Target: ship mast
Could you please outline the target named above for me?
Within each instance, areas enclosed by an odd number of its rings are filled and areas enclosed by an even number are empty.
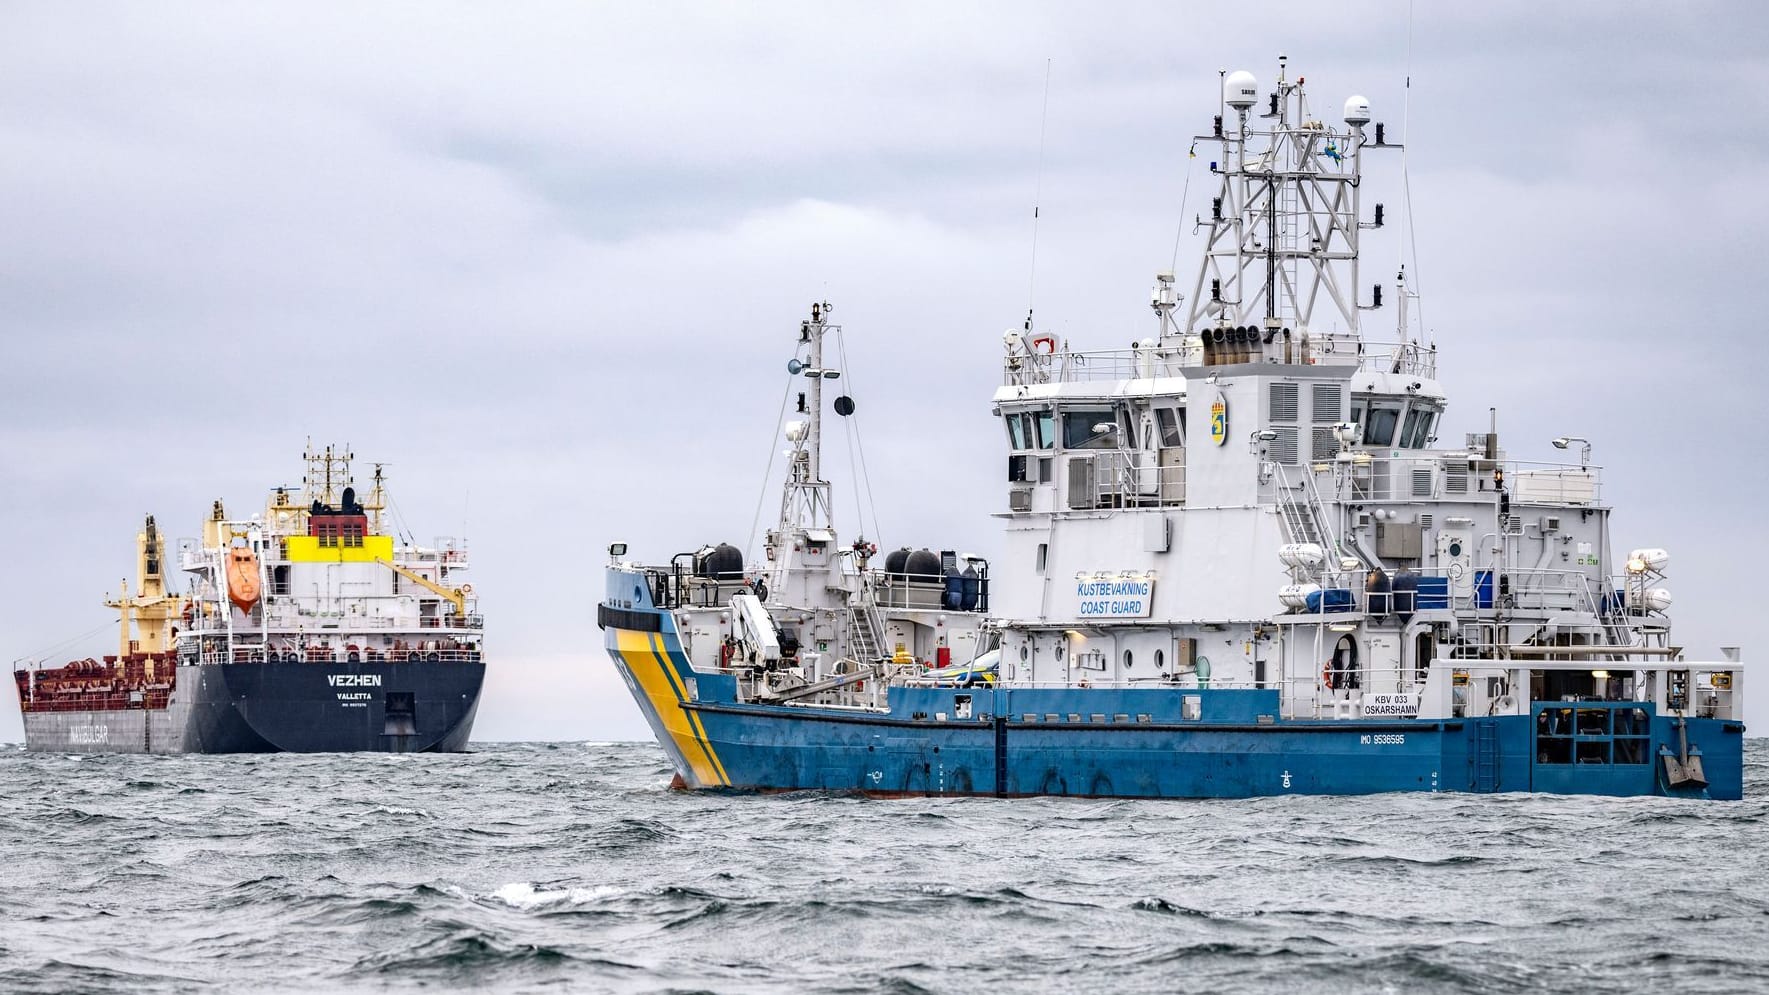
[[[825,323],[832,306],[826,303],[811,305],[811,318],[801,323],[799,343],[807,355],[804,360],[794,359],[788,363],[788,373],[805,376],[809,382],[806,391],[798,396],[798,413],[804,417],[785,425],[786,438],[793,444],[782,501],[779,529],[782,534],[814,528],[833,529],[833,513],[829,482],[823,479],[821,469],[822,381],[840,378],[840,371],[825,368],[823,360],[823,335],[834,326]]]
[[[350,469],[353,453],[335,451],[333,446],[327,445],[322,452],[315,452],[310,441],[304,457],[306,464],[303,483],[303,502],[310,506],[314,500],[328,507],[336,507],[339,503],[337,489],[352,483]]]
[[[1210,166],[1221,178],[1220,192],[1211,203],[1205,251],[1181,335],[1208,338],[1220,330],[1257,334],[1257,341],[1237,354],[1248,358],[1290,362],[1312,337],[1343,335],[1358,339],[1361,311],[1382,306],[1381,286],[1373,288],[1369,305],[1358,303],[1359,231],[1382,226],[1383,207],[1377,205],[1372,222],[1364,223],[1360,215],[1361,160],[1364,147],[1386,147],[1379,124],[1372,144],[1364,131],[1371,118],[1367,99],[1355,96],[1345,101],[1343,131],[1312,117],[1301,78],[1288,79],[1286,58],[1280,55],[1276,87],[1268,93],[1262,128],[1252,118],[1259,94],[1256,78],[1244,71],[1226,75],[1223,96],[1232,120],[1217,117],[1213,133],[1197,139],[1221,144],[1222,158]],[[1283,346],[1294,336],[1296,345],[1286,357]]]
[[[143,531],[137,534],[138,558],[137,594],[131,599],[127,578],[123,582],[119,598],[105,601],[106,606],[119,610],[119,660],[137,652],[151,654],[167,652],[173,648],[172,623],[182,609],[183,600],[167,591],[164,573],[164,540],[152,515],[146,515]]]

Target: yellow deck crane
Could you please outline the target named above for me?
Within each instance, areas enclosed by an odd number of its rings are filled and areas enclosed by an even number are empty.
[[[377,559],[376,562],[381,563],[399,575],[438,595],[453,606],[455,615],[464,621],[467,614],[466,604],[469,590],[465,588],[448,588],[413,571],[400,566],[386,559]]]

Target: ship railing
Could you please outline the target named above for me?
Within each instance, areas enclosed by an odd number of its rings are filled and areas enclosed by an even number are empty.
[[[102,711],[114,711],[134,709],[160,710],[167,706],[172,689],[168,684],[132,690],[82,691],[54,691],[34,690],[30,697],[21,702],[21,710],[28,713]]]
[[[876,605],[881,609],[986,612],[989,608],[987,575],[977,577],[928,575],[867,571]],[[682,608],[717,608],[727,606],[734,595],[758,593],[756,583],[739,578],[694,576],[678,563],[667,566],[639,567],[646,579],[654,605],[663,610]],[[976,586],[974,597],[964,587],[974,581]],[[957,602],[947,596],[950,591]]]
[[[420,565],[443,564],[462,569],[466,568],[469,560],[467,543],[463,540],[441,537],[436,540],[436,547],[406,547],[396,552],[395,561],[401,565]]]
[[[219,552],[198,547],[179,549],[179,561],[180,569],[186,571],[195,571],[207,569],[219,563],[220,559]]]
[[[1734,656],[1721,661],[1687,660],[1666,652],[1642,658],[1648,648],[1636,648],[1633,657],[1619,660],[1574,652],[1581,647],[1552,647],[1563,652],[1557,657],[1520,656],[1441,659],[1432,660],[1421,683],[1432,714],[1455,718],[1502,714],[1520,714],[1544,704],[1576,710],[1580,703],[1649,703],[1662,715],[1742,720],[1743,663]],[[1572,677],[1563,687],[1589,681],[1583,688],[1548,699],[1534,699],[1535,678],[1552,672]]]
[[[1188,336],[1180,343],[1130,349],[1081,351],[1059,348],[1052,352],[1015,349],[1003,359],[1003,383],[1011,386],[1035,384],[1133,380],[1183,376],[1183,368],[1204,364],[1204,350],[1197,336]],[[1365,370],[1436,378],[1436,347],[1415,341],[1373,339],[1350,333],[1313,333],[1305,343],[1298,341],[1286,355],[1288,362],[1313,365],[1355,365]]]
[[[1356,365],[1362,369],[1374,372],[1384,372],[1431,378],[1436,378],[1436,350],[1433,346],[1409,340],[1389,339],[1375,339],[1352,333],[1317,333],[1312,333],[1305,348],[1299,346],[1300,355],[1304,363],[1334,366]]]
[[[1317,475],[1336,471],[1338,498],[1358,502],[1454,501],[1471,499],[1492,500],[1497,496],[1492,477],[1495,464],[1478,453],[1453,450],[1422,451],[1398,456],[1382,455],[1382,451],[1357,450],[1314,461],[1312,468]],[[1504,460],[1495,465],[1504,469],[1504,482],[1514,504],[1534,504],[1585,507],[1598,503],[1601,497],[1601,470],[1599,466],[1540,461]]]
[[[1016,351],[1005,359],[1003,369],[1004,383],[1010,385],[1074,382],[1111,381],[1183,377],[1183,367],[1199,365],[1202,361],[1202,349],[1194,340],[1188,345],[1143,349],[1076,351],[1062,349],[1052,353]]]
[[[460,647],[446,648],[403,648],[365,647],[352,651],[345,646],[290,648],[237,645],[231,648],[203,649],[184,658],[189,663],[211,664],[268,662],[330,664],[398,662],[429,663],[478,663],[484,660],[483,650]]]
[[[1540,613],[1546,618],[1569,611],[1585,614],[1596,620],[1615,614],[1621,608],[1619,587],[1601,596],[1592,590],[1590,577],[1578,569],[1512,567],[1500,569],[1490,564],[1459,572],[1453,568],[1386,570],[1379,577],[1363,571],[1340,576],[1341,587],[1333,588],[1331,579],[1324,587],[1341,593],[1322,599],[1323,611],[1300,610],[1275,616],[1283,624],[1344,622],[1349,615],[1376,619],[1445,609],[1462,615],[1495,611]],[[1410,590],[1394,590],[1394,581],[1405,573],[1415,586]]]
[[[886,572],[881,570],[870,572],[874,603],[881,609],[969,612],[987,612],[989,606],[988,579],[986,575],[967,577],[962,574],[948,576]],[[964,589],[973,582],[976,586],[974,595]]]
[[[1072,510],[1115,508],[1180,506],[1185,503],[1186,477],[1183,448],[1174,447],[1153,452],[1138,450],[1110,450],[1068,457],[1068,507]]]
[[[381,632],[389,630],[479,630],[484,628],[484,615],[476,613],[460,616],[451,614],[439,616],[391,616],[334,612],[309,612],[273,610],[266,616],[265,625],[272,630],[293,629],[322,629],[326,631],[368,631]],[[211,616],[202,616],[217,627],[221,626],[221,619]],[[258,624],[253,624],[243,631],[259,629]]]

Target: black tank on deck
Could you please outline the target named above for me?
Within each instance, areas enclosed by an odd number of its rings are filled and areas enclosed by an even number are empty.
[[[906,572],[906,565],[912,550],[906,546],[890,552],[886,557],[884,563],[884,571],[889,574],[901,574]]]
[[[743,556],[741,551],[730,543],[721,543],[694,558],[694,572],[695,576],[721,580],[734,580],[741,579],[743,574]]]
[[[943,576],[941,557],[925,548],[913,552],[908,555],[903,572],[915,578],[929,580],[940,580]]]

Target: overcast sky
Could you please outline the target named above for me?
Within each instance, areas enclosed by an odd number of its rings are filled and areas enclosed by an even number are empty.
[[[1197,243],[1179,208],[1189,165],[1189,219],[1210,197],[1203,164],[1185,153],[1216,111],[1218,69],[1249,68],[1266,84],[1283,52],[1325,115],[1359,92],[1399,137],[1409,52],[1406,3],[966,4],[169,5],[6,4],[0,12],[0,644],[9,657],[113,652],[102,599],[133,566],[132,536],[150,511],[172,537],[194,536],[213,498],[244,514],[275,484],[299,482],[304,441],[349,443],[362,461],[385,461],[402,521],[421,538],[469,533],[492,658],[477,739],[640,739],[649,735],[605,655],[594,619],[607,543],[620,538],[646,559],[750,535],[797,323],[815,298],[837,305],[884,544],[997,551],[1002,437],[988,414],[1003,332],[1026,315],[1084,348],[1119,348],[1153,331],[1147,293],[1181,230],[1180,285],[1189,293]],[[1442,439],[1484,429],[1493,405],[1511,457],[1550,460],[1554,435],[1588,436],[1606,472],[1617,553],[1646,544],[1671,549],[1676,640],[1704,659],[1733,644],[1762,655],[1756,555],[1764,548],[1762,240],[1769,227],[1769,17],[1757,3],[1422,4],[1412,31],[1409,156],[1422,302],[1452,400]],[[851,534],[858,516],[846,445],[827,447],[840,524]],[[1402,213],[1397,155],[1374,167],[1364,195]],[[1365,243],[1371,283],[1401,258],[1395,224]],[[1047,59],[1049,94],[1035,281],[1029,264]],[[0,707],[0,741],[21,739],[15,706]],[[1769,732],[1769,687],[1752,706],[1755,733]]]

